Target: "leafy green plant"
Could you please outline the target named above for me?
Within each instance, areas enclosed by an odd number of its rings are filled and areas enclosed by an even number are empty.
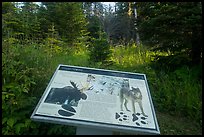
[[[201,124],[202,122],[202,115],[201,117],[202,111],[202,101],[201,97],[202,91],[201,83],[199,83],[199,80],[195,79],[192,74],[195,73],[192,69],[186,66],[181,67],[183,68],[178,69],[173,72],[165,73],[165,72],[158,75],[159,79],[156,84],[156,85],[153,86],[153,90],[157,90],[153,93],[155,93],[155,101],[157,105],[157,108],[161,111],[166,111],[172,114],[176,114],[181,116],[185,116],[195,120]]]
[[[2,134],[7,135],[18,134],[22,134],[22,133],[27,131],[30,129],[35,128],[35,125],[32,124],[31,121],[28,116],[29,116],[32,110],[29,108],[33,108],[36,98],[30,93],[31,89],[35,83],[32,76],[33,69],[32,68],[28,68],[24,63],[18,60],[18,56],[20,55],[15,53],[16,49],[11,45],[10,44],[10,49],[8,53],[3,53],[2,64],[2,128]]]

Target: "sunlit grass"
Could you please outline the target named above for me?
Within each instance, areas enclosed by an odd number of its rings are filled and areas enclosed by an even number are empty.
[[[147,48],[145,46],[141,45],[136,46],[136,45],[132,44],[134,45],[132,45],[128,47],[120,46],[113,47],[111,48],[112,54],[112,58],[110,59],[117,63],[115,64],[121,64],[119,65],[130,67],[134,66],[141,65],[148,63],[150,63],[155,58],[152,56],[157,55],[167,55],[167,53],[163,52],[155,52],[147,50]]]

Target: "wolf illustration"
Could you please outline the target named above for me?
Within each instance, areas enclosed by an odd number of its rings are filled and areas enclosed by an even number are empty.
[[[129,82],[128,82],[125,80],[120,91],[120,97],[121,109],[123,112],[123,102],[124,104],[124,105],[127,111],[130,111],[127,107],[128,102],[131,101],[132,105],[132,109],[134,113],[136,113],[135,109],[135,105],[136,101],[138,103],[142,113],[146,118],[147,116],[144,112],[142,102],[142,94],[139,88],[134,88],[133,86],[131,90],[129,87]],[[125,104],[124,102],[125,100]]]

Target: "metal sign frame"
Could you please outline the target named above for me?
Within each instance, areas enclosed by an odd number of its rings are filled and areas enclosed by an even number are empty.
[[[84,67],[65,65],[60,64],[57,68],[50,81],[42,96],[37,105],[31,116],[32,120],[36,121],[68,125],[74,126],[82,128],[87,128],[87,127],[99,130],[116,131],[129,133],[144,134],[160,134],[160,132],[155,112],[150,92],[149,88],[145,74],[124,72],[120,71],[111,70],[99,69]],[[110,79],[110,81],[115,78],[115,82],[117,85],[116,79],[127,79],[133,83],[137,80],[137,82],[143,83],[140,91],[147,93],[142,95],[148,100],[142,102],[147,104],[148,108],[143,107],[148,111],[149,115],[145,117],[145,114],[140,111],[142,113],[130,113],[130,110],[125,110],[125,106],[122,111],[118,110],[118,106],[123,107],[118,104],[117,110],[114,108],[114,121],[110,122],[104,120],[105,122],[96,120],[97,118],[94,119],[81,117],[80,116],[83,112],[82,109],[79,115],[79,109],[76,113],[76,108],[73,103],[81,105],[85,104],[87,100],[80,99],[76,102],[69,101],[69,106],[66,99],[66,103],[61,104],[58,102],[54,104],[53,102],[48,102],[51,101],[56,100],[56,98],[52,98],[56,92],[54,91],[61,91],[57,93],[65,91],[65,89],[74,90],[77,88],[75,83],[71,83],[68,87],[62,84],[66,81],[64,78],[71,79],[71,74],[75,80],[82,80],[83,75],[91,75],[96,76],[93,78],[102,77]],[[103,95],[107,98],[106,94],[99,94],[96,92],[104,90],[94,90],[96,93],[92,93],[93,86],[88,89],[82,93],[89,95],[88,98],[91,98],[91,95]],[[60,108],[64,105],[71,107],[65,114],[65,110],[58,110],[59,115],[54,111],[49,113],[50,107],[45,105],[53,106],[53,110]],[[128,120],[123,117],[123,120],[130,121],[123,124],[122,118],[119,118],[121,114],[125,114],[126,112],[129,116],[125,115],[130,119]],[[116,87],[118,86],[114,85],[110,86],[110,83],[108,88],[116,89],[111,91],[120,91]],[[94,108],[86,112],[91,114],[97,112]],[[112,94],[114,92],[111,92],[112,97],[119,99],[120,95],[116,93],[114,97]],[[78,117],[74,118],[73,113],[68,113],[71,111],[78,115]],[[142,124],[136,121],[138,118],[137,114],[142,118],[139,119]],[[140,110],[139,104],[135,111]],[[137,123],[134,126],[129,123],[133,123]],[[62,83],[57,82],[57,78],[58,76],[58,81],[62,81]],[[151,119],[148,121],[144,121],[144,119]],[[101,84],[103,85],[104,83],[107,85],[108,81]],[[137,88],[132,87],[131,91]],[[75,77],[76,74],[80,74],[80,75]],[[91,93],[87,90],[92,90]],[[69,114],[71,116],[64,116]],[[150,127],[147,127],[149,123]],[[111,102],[112,99],[108,100]],[[82,106],[80,109],[84,108]],[[98,110],[100,111],[100,107]],[[135,120],[133,120],[135,116]],[[131,108],[130,106],[127,107]]]

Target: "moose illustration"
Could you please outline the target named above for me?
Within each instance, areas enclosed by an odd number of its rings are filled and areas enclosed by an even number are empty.
[[[68,104],[72,106],[77,106],[80,99],[81,101],[81,99],[85,100],[87,99],[87,95],[84,93],[83,92],[85,89],[84,88],[80,89],[77,87],[76,83],[75,83],[72,81],[70,81],[70,82],[72,86],[66,86],[62,88],[51,88],[51,89],[47,97],[44,102],[47,103],[59,104],[60,105],[64,104]]]

